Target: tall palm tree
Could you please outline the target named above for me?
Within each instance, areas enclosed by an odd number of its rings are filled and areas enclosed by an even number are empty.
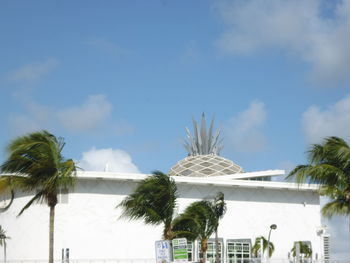
[[[182,214],[179,215],[174,221],[173,228],[174,236],[179,237],[185,237],[189,240],[192,241],[196,239],[200,240],[200,262],[206,262],[206,254],[208,247],[208,240],[212,234],[218,230],[219,221],[223,216],[226,210],[226,205],[224,201],[224,196],[220,191],[217,195],[213,201],[203,200],[195,202],[189,205]],[[216,254],[219,254],[218,247],[219,249],[218,240],[216,246]],[[217,256],[216,260],[220,260]]]
[[[10,239],[10,237],[6,235],[6,231],[3,229],[1,225],[0,226],[0,246],[3,246],[4,248],[4,263],[6,263],[6,239]]]
[[[125,217],[132,220],[137,219],[143,219],[146,224],[157,225],[164,224],[163,237],[166,240],[170,240],[173,238],[172,223],[175,212],[176,202],[178,196],[177,187],[174,180],[167,175],[159,171],[155,171],[152,176],[145,179],[139,183],[135,191],[124,199],[117,207],[120,207],[123,211],[121,217]]]
[[[300,165],[290,172],[287,178],[294,178],[298,184],[306,181],[319,184],[320,194],[330,197],[332,201],[326,204],[322,209],[322,214],[325,216],[330,217],[335,214],[342,215],[350,215],[350,147],[343,139],[336,137],[326,137],[322,144],[316,144],[312,145],[311,149],[308,153],[308,164],[304,165]]]
[[[224,215],[225,215],[227,207],[225,202],[224,199],[224,195],[222,192],[218,192],[214,199],[213,203],[212,204],[216,219],[215,236],[215,242],[216,254],[215,252],[216,258],[216,263],[218,263],[220,262],[219,251],[219,247],[218,230],[220,218],[221,220]]]
[[[8,157],[1,167],[2,172],[11,174],[0,177],[2,184],[13,190],[18,190],[32,194],[34,192],[36,193],[32,199],[25,205],[19,213],[20,215],[35,202],[44,202],[48,205],[50,210],[49,217],[49,263],[53,263],[54,239],[54,227],[55,207],[57,203],[57,195],[61,189],[67,189],[74,185],[76,168],[74,161],[70,159],[65,159],[62,155],[62,150],[65,144],[63,138],[58,138],[46,131],[39,131],[23,136],[17,138],[10,142],[7,148]]]
[[[255,242],[252,248],[252,252],[254,256],[254,257],[258,258],[257,257],[262,254],[267,250],[268,250],[269,258],[271,257],[274,251],[274,244],[270,241],[269,243],[268,241],[265,237],[261,236],[255,239]],[[263,246],[261,250],[261,239],[262,240],[262,244]]]

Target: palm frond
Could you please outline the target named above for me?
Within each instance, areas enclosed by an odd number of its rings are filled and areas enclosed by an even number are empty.
[[[34,203],[34,202],[39,201],[44,198],[44,192],[42,191],[40,191],[22,208],[20,212],[17,216],[19,216]]]
[[[343,198],[338,197],[337,199],[330,202],[324,205],[321,211],[322,215],[325,217],[330,218],[334,215],[349,215],[350,213],[350,203],[346,201],[345,197]]]
[[[174,237],[184,237],[191,241],[193,241],[199,237],[200,233],[201,224],[200,223],[196,218],[191,217],[185,214],[180,215],[174,219],[172,228],[173,228]]]
[[[307,179],[309,175],[309,169],[313,166],[309,165],[298,165],[292,170],[286,178],[288,180],[294,179],[298,184],[304,183]]]
[[[0,193],[2,193],[10,189],[11,189],[11,176],[5,175],[1,176],[0,177]]]
[[[308,180],[309,183],[317,183],[321,185],[324,184],[334,185],[338,183],[339,178],[344,177],[344,171],[338,167],[326,163],[322,163],[317,165],[298,165],[291,171],[287,177],[287,179],[294,179],[299,184],[306,182]]]
[[[218,220],[213,207],[212,203],[206,200],[194,202],[188,206],[185,210],[174,222],[174,229],[177,231],[181,230],[190,232],[198,238],[202,239],[206,238],[207,239],[212,235],[217,228]]]
[[[300,165],[290,172],[287,178],[289,179],[293,178],[299,184],[307,181],[310,183],[317,183],[319,186],[319,193],[328,197],[333,200],[322,208],[322,214],[325,216],[330,217],[334,214],[346,215],[350,214],[350,149],[348,144],[342,139],[334,136],[332,137],[326,137],[321,144],[313,144],[308,153],[308,157],[309,163],[305,165]]]
[[[10,190],[10,196],[11,194],[10,198],[10,202],[4,207],[0,208],[0,213],[3,212],[7,211],[11,206],[13,202],[13,201],[15,198],[15,193],[11,188]]]
[[[215,197],[213,202],[214,208],[215,213],[218,219],[220,219],[225,215],[227,208],[226,203],[224,199],[224,194],[222,192],[218,192]]]
[[[313,144],[308,152],[308,157],[310,165],[311,164],[317,164],[322,163],[325,157],[325,147],[322,145],[317,144]]]
[[[117,207],[123,209],[120,218],[128,218],[129,220],[142,219],[147,224],[157,225],[163,223],[165,230],[169,228],[173,219],[178,196],[177,187],[174,180],[167,175],[159,171],[154,171],[152,175],[139,183],[134,192],[125,198]]]
[[[65,144],[63,138],[58,138],[46,131],[38,131],[17,138],[10,142],[7,148],[8,157],[1,167],[1,171],[5,173],[10,173],[11,189],[32,193],[38,191],[47,196],[42,200],[50,200],[49,195],[56,196],[61,187],[66,189],[74,185],[74,175],[76,170],[75,163],[71,160],[65,160],[61,153]]]

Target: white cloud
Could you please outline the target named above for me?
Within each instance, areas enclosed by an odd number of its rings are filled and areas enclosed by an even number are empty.
[[[25,103],[25,108],[26,114],[10,114],[9,119],[9,125],[12,135],[19,135],[39,130],[44,129],[50,130],[53,126],[55,119],[53,119],[54,112],[48,107],[43,106],[30,101]]]
[[[84,102],[81,106],[77,106],[61,110],[57,114],[60,122],[66,129],[70,131],[77,132],[93,130],[99,127],[102,123],[106,121],[111,114],[112,108],[111,104],[104,95],[93,95],[88,97],[87,101]]]
[[[226,142],[225,145],[232,146],[234,151],[239,152],[256,152],[260,151],[264,149],[266,144],[266,139],[261,130],[266,118],[266,112],[264,102],[256,101],[251,103],[248,109],[231,118],[225,126],[224,128],[225,138]]]
[[[130,155],[126,152],[122,150],[109,148],[105,149],[95,149],[94,147],[88,151],[83,153],[83,158],[79,161],[78,166],[88,171],[104,171],[107,164],[107,170],[111,172],[139,173],[140,173],[137,167],[132,161]]]
[[[332,105],[331,105],[325,109],[321,109],[320,107],[316,106],[312,106],[307,109],[303,114],[302,119],[302,127],[304,134],[307,143],[320,143],[323,138],[329,136],[337,136],[350,141],[350,95]]]
[[[12,114],[9,118],[9,126],[11,131],[11,135],[16,136],[36,131],[37,131],[43,128],[42,127],[36,120],[32,119],[28,119],[27,116],[21,115],[16,115]]]
[[[318,0],[269,0],[235,0],[233,1],[219,1],[216,7],[227,28],[218,41],[218,46],[229,53],[238,54],[250,54],[263,48],[281,49],[297,57],[311,65],[311,74],[312,78],[322,84],[333,85],[349,82],[350,58],[350,7],[350,0],[334,1],[328,9],[329,14],[325,15],[324,8],[324,1]]]
[[[112,108],[111,104],[104,95],[90,95],[86,101],[79,105],[73,107],[63,108],[59,110],[52,107],[41,105],[29,100],[23,103],[25,113],[17,114],[11,114],[9,117],[9,124],[12,134],[21,134],[31,132],[36,130],[45,129],[51,130],[63,126],[67,131],[76,132],[86,132],[98,130],[100,128],[105,128],[107,121],[111,114]],[[124,126],[120,125],[114,128],[117,132],[123,132],[118,129],[125,129],[126,123],[125,122]]]
[[[38,81],[45,76],[50,72],[57,67],[58,63],[57,60],[53,59],[49,59],[47,60],[42,62],[38,62],[26,65],[25,65],[10,73],[9,78],[10,81],[24,83],[24,84],[28,84],[33,83]]]

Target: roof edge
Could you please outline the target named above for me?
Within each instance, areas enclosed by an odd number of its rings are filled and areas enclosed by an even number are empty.
[[[239,179],[223,178],[223,176],[212,178],[214,177],[200,177],[178,176],[173,177],[176,183],[183,184],[206,185],[210,185],[230,187],[255,188],[261,188],[281,190],[308,191],[316,192],[318,189],[318,185],[312,184],[300,184],[287,182],[265,181],[258,181]],[[87,171],[77,171],[77,179],[105,180],[126,181],[132,181],[137,182],[142,180],[146,178],[152,174],[121,173],[109,172]],[[253,177],[257,174],[263,176],[270,176],[269,173],[271,173],[271,176],[281,175],[280,172],[284,170],[266,170],[268,171],[251,172],[249,176]]]

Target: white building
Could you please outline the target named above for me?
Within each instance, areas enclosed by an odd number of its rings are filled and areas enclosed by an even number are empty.
[[[173,176],[177,184],[180,196],[178,202],[178,212],[184,210],[187,205],[194,201],[213,196],[219,191],[224,193],[227,204],[227,212],[219,225],[219,235],[223,243],[223,262],[232,262],[230,258],[251,258],[251,247],[257,237],[262,235],[267,238],[271,224],[276,224],[278,229],[272,230],[271,239],[275,246],[275,251],[271,259],[287,259],[295,241],[310,241],[313,252],[313,259],[322,259],[328,256],[324,251],[323,239],[329,238],[322,235],[319,196],[314,186],[304,185],[298,186],[293,183],[268,181],[248,180],[246,179],[282,175],[285,171],[277,170],[207,177]],[[161,238],[162,226],[155,227],[146,225],[141,221],[129,221],[119,218],[120,210],[115,208],[136,186],[138,182],[147,176],[143,174],[125,174],[105,172],[78,172],[76,186],[67,193],[60,193],[59,203],[56,207],[55,228],[55,259],[60,260],[62,256],[62,249],[69,248],[69,259],[149,259],[153,261],[155,257],[154,243]],[[19,217],[17,215],[21,209],[32,196],[17,194],[9,210],[0,212],[0,223],[11,238],[7,242],[7,260],[48,260],[48,228],[49,210],[46,204],[34,204]],[[0,203],[3,208],[9,201],[9,196],[2,194],[0,198]],[[198,258],[198,245],[194,244],[192,253],[194,261]],[[209,246],[208,257],[212,256],[211,246]],[[3,256],[3,250],[0,249],[0,260]]]
[[[219,138],[220,130],[213,134],[213,120],[207,133],[203,114],[200,128],[194,120],[194,136],[187,130],[188,141],[184,143],[189,155],[170,169],[169,174],[176,182],[179,194],[178,205],[179,214],[193,201],[214,197],[219,190],[224,193],[227,211],[219,226],[219,234],[222,244],[221,262],[234,263],[243,263],[243,259],[252,258],[252,246],[256,237],[263,236],[267,239],[272,223],[278,226],[271,234],[271,242],[276,246],[272,259],[287,259],[295,241],[306,241],[311,245],[313,252],[313,259],[329,259],[329,237],[324,234],[321,227],[320,201],[316,186],[269,181],[270,177],[283,175],[285,171],[277,170],[245,173],[241,167],[231,161],[219,156],[221,147]],[[61,259],[63,250],[69,249],[69,259],[113,259],[133,261],[148,259],[153,263],[155,258],[155,241],[161,239],[162,226],[157,227],[146,225],[141,221],[129,221],[119,218],[121,211],[115,208],[127,195],[131,194],[141,180],[148,176],[143,174],[127,174],[104,172],[78,172],[76,186],[68,192],[59,195],[59,203],[56,207],[55,226],[55,259]],[[8,241],[8,260],[48,260],[48,233],[49,211],[47,205],[33,205],[19,217],[16,216],[32,196],[17,194],[10,208],[5,211],[0,206],[0,223],[12,239]],[[193,243],[190,249],[191,261],[198,261],[198,243]],[[3,194],[0,198],[0,203],[4,209],[11,197]],[[209,246],[207,258],[213,258],[213,241]],[[3,253],[0,249],[0,259]]]

